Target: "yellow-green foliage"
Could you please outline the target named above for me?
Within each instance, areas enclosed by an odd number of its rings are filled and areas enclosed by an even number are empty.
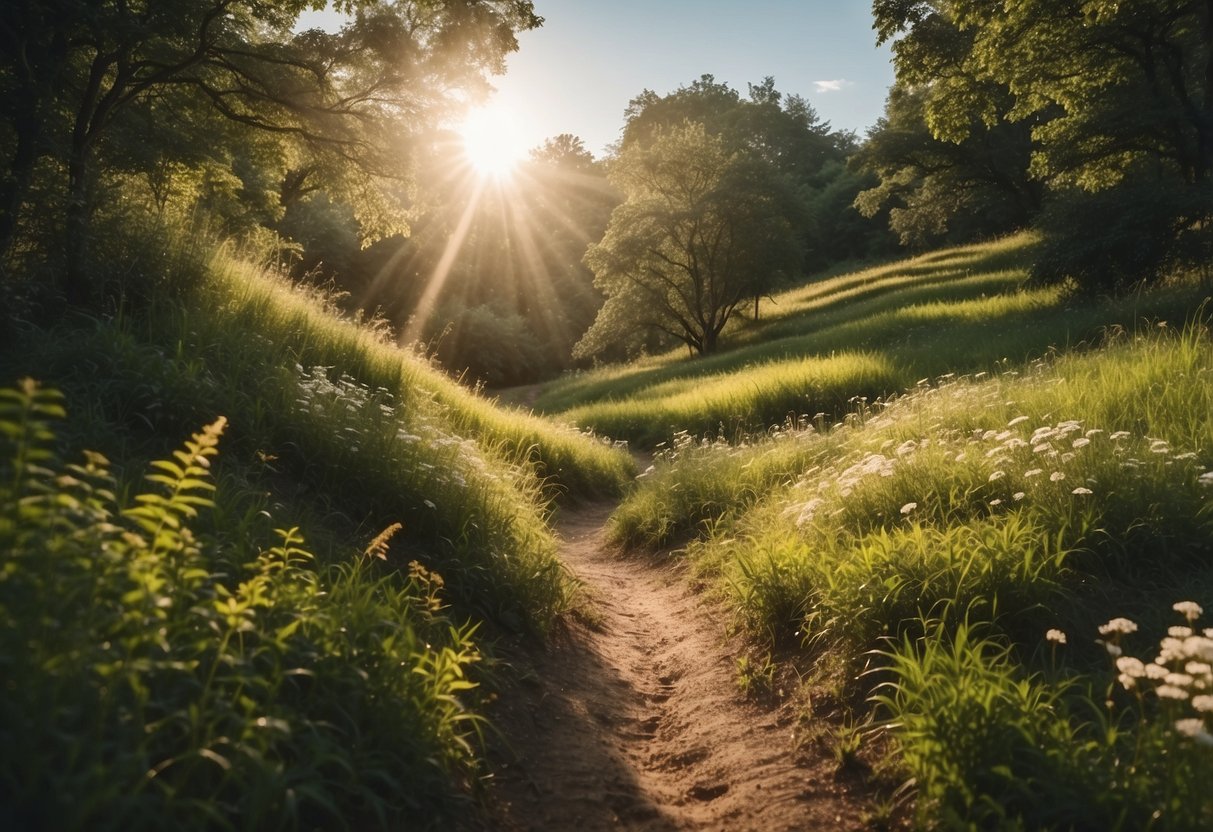
[[[459,813],[461,784],[477,770],[473,746],[480,719],[470,708],[468,671],[479,658],[471,626],[458,624],[445,614],[441,578],[416,564],[406,573],[386,568],[349,546],[335,565],[318,568],[296,529],[279,530],[251,542],[258,554],[249,562],[230,561],[230,538],[251,529],[226,529],[222,536],[196,532],[216,493],[211,474],[226,421],[218,418],[166,458],[152,463],[147,488],[132,498],[118,498],[107,460],[95,452],[73,466],[57,459],[53,422],[63,415],[59,396],[27,381],[16,389],[0,389],[0,664],[5,682],[0,690],[0,825],[7,829],[448,828]]]
[[[616,537],[657,546],[677,533],[700,532],[686,551],[717,586],[752,634],[845,658],[857,693],[884,679],[876,715],[888,716],[909,771],[919,781],[923,823],[1063,825],[1098,817],[1097,825],[1136,824],[1160,811],[1170,829],[1208,822],[1213,805],[1194,779],[1169,771],[1168,758],[1189,758],[1194,727],[1155,719],[1158,694],[1138,700],[1140,710],[1103,712],[1110,665],[1094,641],[1099,623],[1126,613],[1165,631],[1161,617],[1173,602],[1189,599],[1213,608],[1213,338],[1202,325],[1178,332],[1158,327],[1136,338],[1116,337],[1100,351],[1066,355],[989,375],[938,379],[888,402],[868,405],[828,433],[796,425],[743,446],[685,441],[658,459],[614,518]],[[1070,634],[1061,668],[1044,640],[1048,629]],[[1023,795],[1044,793],[1050,800],[1023,800]]]
[[[823,412],[830,421],[841,418],[861,400],[896,394],[922,378],[953,372],[992,372],[1085,341],[1100,340],[1109,326],[1132,328],[1143,318],[1180,320],[1198,302],[1200,287],[1180,287],[1140,297],[1074,305],[1056,288],[1026,288],[1026,265],[1034,240],[1025,234],[997,242],[951,249],[849,275],[811,283],[764,302],[759,322],[747,321],[728,332],[718,355],[692,360],[676,352],[623,367],[609,367],[565,379],[546,388],[537,403],[541,409],[602,433],[652,443],[682,428],[697,434],[740,426],[760,432],[793,416]],[[852,379],[844,376],[845,358],[861,356],[881,369],[878,373],[856,371]],[[828,376],[831,384],[815,387],[805,379]],[[719,388],[731,390],[722,404]]]
[[[576,424],[592,424],[596,430],[610,436],[620,436],[650,446],[680,431],[688,431],[696,435],[718,432],[733,438],[768,420],[775,413],[793,421],[822,412],[838,412],[853,396],[877,395],[899,383],[899,375],[885,356],[859,353],[847,353],[826,358],[774,360],[732,372],[666,381],[639,391],[625,399],[573,409],[560,415]]]

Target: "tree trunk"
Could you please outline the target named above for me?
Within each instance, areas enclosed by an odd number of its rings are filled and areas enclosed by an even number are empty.
[[[8,255],[16,238],[19,217],[26,200],[38,154],[38,148],[41,132],[34,105],[32,101],[14,120],[16,136],[16,146],[9,168],[9,174],[0,184],[0,274],[4,270]]]
[[[89,252],[89,218],[88,147],[74,147],[69,161],[68,196],[66,211],[65,236],[66,260],[62,286],[67,302],[74,306],[87,306],[94,298],[87,272]]]

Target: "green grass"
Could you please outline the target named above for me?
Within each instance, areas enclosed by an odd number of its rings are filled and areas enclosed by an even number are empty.
[[[467,816],[481,774],[477,683],[486,678],[482,644],[509,633],[538,638],[573,601],[576,585],[558,559],[548,520],[553,503],[619,492],[635,470],[627,453],[523,412],[495,407],[367,326],[340,319],[324,296],[304,292],[208,243],[169,237],[129,241],[142,281],[140,294],[105,317],[74,317],[45,327],[21,322],[0,356],[0,387],[28,376],[65,392],[71,418],[46,426],[58,403],[30,422],[29,387],[0,431],[0,608],[4,629],[0,674],[6,679],[0,744],[1,825],[14,828],[398,828],[402,825],[445,828]],[[178,443],[223,416],[222,454],[213,455],[219,427],[197,434],[182,458]],[[140,507],[166,512],[156,532],[141,527]],[[87,448],[91,467],[65,466]],[[150,489],[141,478],[150,468],[158,479]],[[38,444],[36,466],[24,450]]]
[[[1051,826],[1090,822],[1101,828],[1137,828],[1157,813],[1159,828],[1198,828],[1213,818],[1213,803],[1190,771],[1176,773],[1172,760],[1188,760],[1202,773],[1213,761],[1196,755],[1201,746],[1175,730],[1181,717],[1213,729],[1213,717],[1198,709],[1182,713],[1154,694],[1120,690],[1096,631],[1108,619],[1127,614],[1157,637],[1173,620],[1170,605],[1188,599],[1213,609],[1213,339],[1202,324],[1179,330],[1157,327],[1136,337],[1114,336],[1102,348],[1062,355],[976,377],[946,377],[884,402],[866,403],[833,430],[794,424],[743,444],[683,438],[662,453],[612,519],[612,534],[620,542],[652,548],[689,540],[685,553],[733,609],[738,622],[761,644],[790,646],[838,674],[816,682],[839,687],[856,708],[877,718],[900,751],[896,766],[918,784],[918,820],[923,826]],[[1049,628],[1069,634],[1064,648],[1045,642]]]
[[[720,353],[695,360],[675,353],[570,376],[545,388],[535,403],[538,409],[603,434],[652,446],[681,429],[696,434],[743,430],[758,432],[782,423],[790,416],[823,414],[832,423],[851,411],[860,397],[872,400],[911,388],[919,379],[951,373],[993,372],[1056,351],[1100,341],[1108,328],[1134,329],[1141,320],[1181,322],[1203,295],[1200,287],[1183,286],[1129,298],[1082,304],[1068,299],[1056,288],[1025,287],[1033,238],[1021,235],[992,243],[952,249],[806,285],[765,302],[759,322],[743,321],[726,333]],[[782,369],[798,373],[809,383],[800,384]],[[853,377],[846,377],[846,359],[852,360]],[[812,384],[819,376],[829,379],[827,384]]]
[[[362,552],[349,548],[330,566],[318,565],[296,529],[281,529],[240,542],[258,551],[252,560],[233,560],[225,537],[202,533],[199,521],[214,505],[213,465],[226,423],[221,419],[202,429],[167,459],[154,461],[139,493],[120,498],[107,461],[95,452],[70,465],[55,453],[55,427],[64,412],[58,396],[29,382],[0,394],[0,665],[6,683],[0,698],[0,824],[10,829],[291,828],[449,828],[466,804],[466,784],[479,775],[475,747],[480,726],[467,673],[480,658],[474,628],[447,615],[440,578],[415,563],[404,576],[379,559],[388,556],[385,538]]]

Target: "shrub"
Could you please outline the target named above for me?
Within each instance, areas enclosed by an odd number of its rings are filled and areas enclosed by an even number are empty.
[[[81,464],[65,465],[56,458],[51,420],[64,415],[59,395],[28,382],[0,393],[0,679],[0,826],[13,829],[382,828],[423,817],[440,826],[456,812],[462,783],[473,770],[478,717],[467,709],[468,669],[478,658],[472,627],[457,625],[444,614],[439,577],[415,565],[406,577],[378,572],[372,557],[383,552],[384,540],[344,563],[319,572],[295,529],[282,530],[252,563],[227,563],[223,535],[200,537],[191,528],[200,511],[210,507],[214,488],[208,473],[225,423],[222,418],[194,435],[172,458],[154,462],[148,491],[120,501],[105,458],[90,452]]]

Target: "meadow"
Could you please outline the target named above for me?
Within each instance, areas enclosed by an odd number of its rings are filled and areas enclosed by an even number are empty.
[[[547,517],[558,503],[619,492],[634,470],[627,454],[527,414],[495,408],[371,326],[337,317],[330,301],[201,238],[176,233],[154,245],[131,245],[122,269],[145,289],[106,317],[74,317],[47,328],[20,322],[0,360],[6,385],[0,396],[0,547],[7,553],[0,589],[4,666],[5,688],[0,778],[10,799],[0,811],[5,828],[354,828],[417,825],[445,828],[474,809],[483,771],[480,685],[501,670],[486,647],[504,637],[539,638],[574,601],[576,584],[557,558]]]
[[[906,814],[926,828],[1197,829],[1213,823],[1213,801],[1204,785],[1213,770],[1213,346],[1198,285],[1179,285],[1120,301],[1093,301],[1016,288],[1011,275],[998,295],[974,299],[969,283],[987,255],[1011,256],[1023,239],[909,260],[901,277],[894,266],[806,288],[783,300],[789,315],[765,325],[785,334],[781,348],[737,332],[739,347],[717,357],[705,380],[694,382],[695,362],[665,359],[619,377],[637,390],[634,414],[671,407],[675,399],[637,380],[681,373],[687,388],[704,391],[698,406],[681,400],[682,413],[710,412],[709,393],[735,373],[731,388],[764,431],[685,430],[666,441],[612,519],[613,539],[634,549],[688,559],[755,647],[737,666],[743,688],[800,688],[807,719],[832,722],[830,742],[842,764],[858,766],[889,785],[874,824]],[[844,376],[828,406],[810,403],[808,419],[765,409],[757,389],[778,383],[776,367],[829,366],[843,359],[821,355],[752,370],[741,357],[748,351],[826,345],[834,331],[866,334],[859,344],[896,365],[900,389],[848,388]],[[814,309],[831,309],[830,289],[850,294],[866,283],[892,282],[887,294],[835,308],[833,322],[796,337],[813,319],[792,311],[792,296]],[[950,300],[934,265],[964,257],[966,270],[951,270],[958,295]],[[621,400],[571,409],[588,423],[631,402]],[[597,382],[591,373],[556,389],[589,391]]]
[[[545,387],[535,403],[537,410],[606,435],[652,448],[682,429],[694,435],[717,433],[733,439],[788,421],[813,420],[838,421],[864,400],[870,401],[914,387],[919,379],[953,373],[991,372],[1020,365],[1051,351],[1098,345],[1108,329],[1133,329],[1142,319],[1180,325],[1202,299],[1201,289],[1185,285],[1115,300],[1071,297],[1057,287],[1033,287],[1027,272],[1036,238],[1026,233],[983,244],[940,250],[907,260],[813,282],[763,300],[757,321],[739,318],[726,332],[724,346],[717,354],[688,361],[683,351],[570,375]]]

